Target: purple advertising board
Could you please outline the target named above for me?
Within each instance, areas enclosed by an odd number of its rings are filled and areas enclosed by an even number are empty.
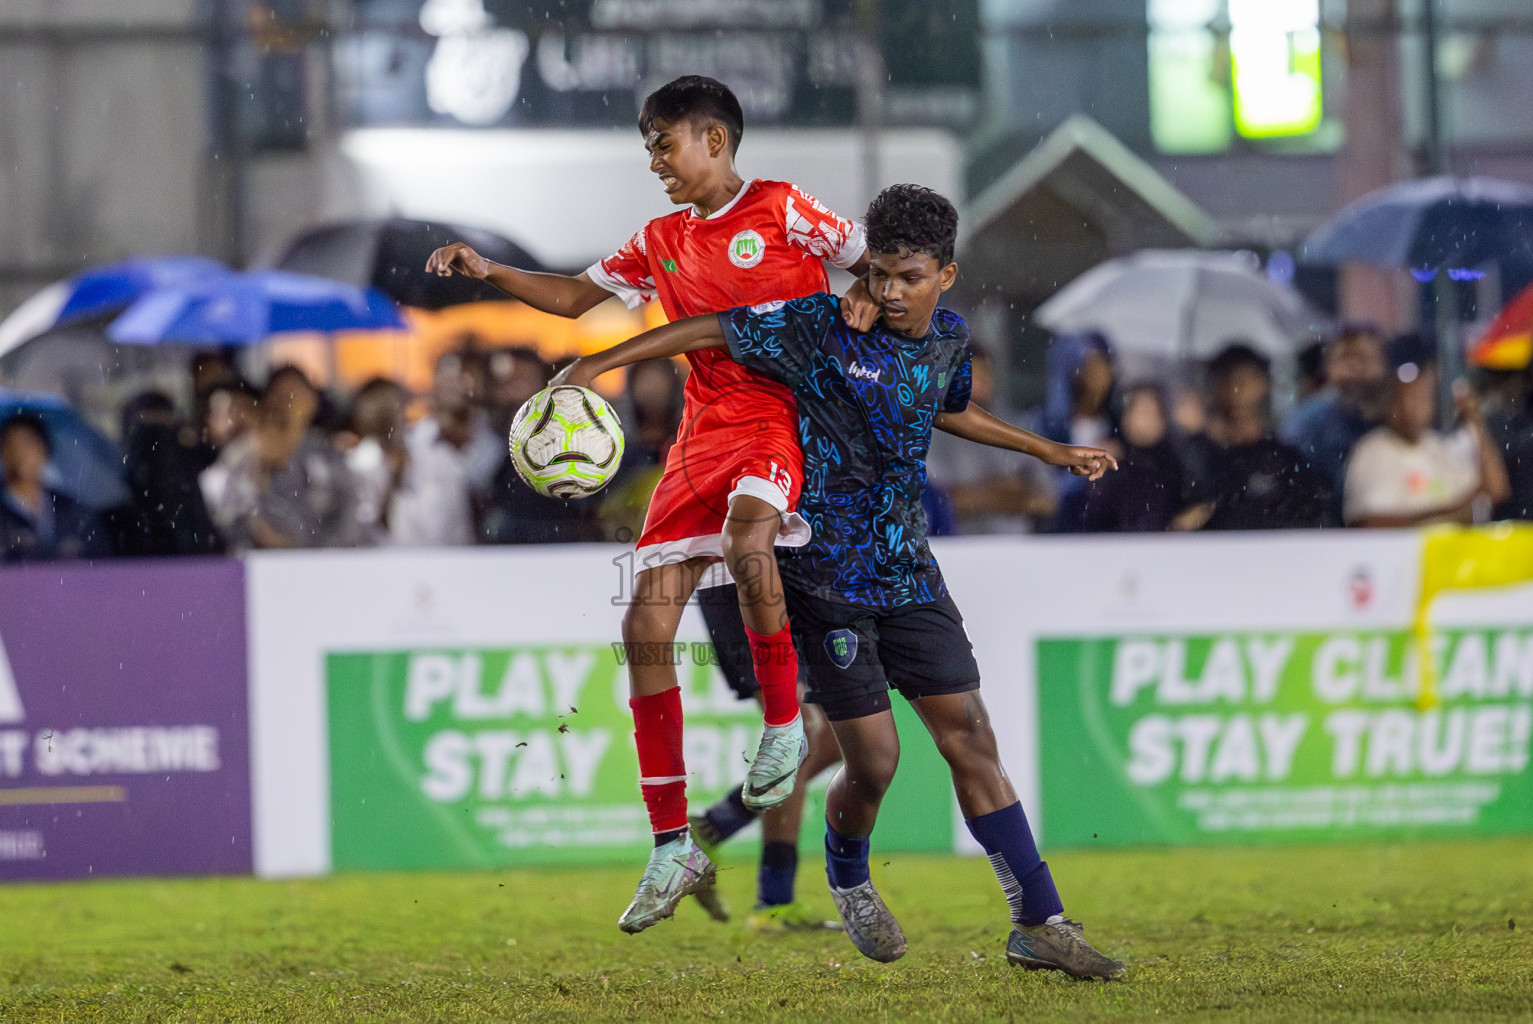
[[[244,568],[240,562],[200,559],[0,568],[0,880],[80,878],[89,876],[240,873],[252,869]]]

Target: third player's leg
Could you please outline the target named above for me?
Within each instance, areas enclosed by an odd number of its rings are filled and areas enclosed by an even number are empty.
[[[899,758],[899,740],[891,710],[830,724],[843,757],[843,765],[835,774],[827,790],[826,801],[826,822],[841,835],[854,838],[865,838],[871,833],[883,798],[893,779]]]
[[[764,812],[761,818],[763,842],[782,842],[796,845],[801,828],[803,809],[810,783],[822,772],[834,765],[841,759],[841,753],[829,723],[816,705],[802,705],[806,734],[809,741],[809,753],[799,770],[795,787],[788,800],[776,808]]]
[[[976,818],[1016,803],[1018,798],[1000,761],[996,740],[987,710],[977,689],[964,692],[923,697],[913,701],[912,705],[948,764],[959,805],[966,819]]]

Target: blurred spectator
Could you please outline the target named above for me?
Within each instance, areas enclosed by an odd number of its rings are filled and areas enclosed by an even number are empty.
[[[1500,407],[1494,414],[1486,404],[1487,434],[1497,442],[1505,463],[1511,496],[1496,509],[1496,518],[1533,519],[1533,367],[1506,375],[1518,383],[1520,394],[1508,387],[1501,400]]]
[[[234,379],[219,383],[208,393],[202,429],[207,443],[213,451],[213,458],[233,440],[249,431],[256,421],[259,393],[242,379]]]
[[[552,375],[552,367],[530,346],[513,346],[492,351],[486,358],[487,394],[485,403],[489,418],[489,426],[498,438],[506,437],[516,413],[526,401],[545,387]]]
[[[1454,388],[1462,426],[1446,436],[1435,429],[1438,379],[1434,344],[1416,334],[1405,334],[1390,343],[1387,356],[1395,377],[1383,424],[1358,441],[1346,471],[1344,514],[1348,526],[1397,527],[1446,522],[1472,522],[1476,504],[1483,497],[1492,505],[1506,500],[1511,492],[1501,454],[1488,437],[1479,403],[1467,385]]]
[[[358,390],[353,400],[350,428],[357,441],[344,455],[357,496],[357,517],[364,536],[370,544],[385,544],[391,540],[392,505],[407,465],[405,415],[407,396],[400,384],[379,376],[368,381]]]
[[[597,503],[592,500],[562,500],[545,497],[532,490],[519,476],[506,450],[489,490],[479,537],[484,544],[520,544],[588,541],[601,540],[597,517]],[[504,437],[515,414],[526,401],[546,387],[554,369],[531,348],[517,347],[492,352],[489,359],[490,418],[498,435]]]
[[[1189,494],[1193,504],[1174,519],[1173,527],[1180,529],[1238,530],[1324,527],[1328,521],[1329,488],[1324,476],[1309,467],[1307,459],[1294,448],[1277,441],[1270,429],[1271,369],[1268,360],[1246,344],[1237,342],[1226,347],[1209,362],[1206,371],[1209,418],[1205,434],[1189,439],[1189,447],[1200,452],[1202,475],[1193,477]]]
[[[468,346],[444,354],[436,363],[429,400],[430,413],[413,425],[407,433],[407,443],[413,448],[430,449],[442,435],[444,424],[452,435],[448,443],[455,449],[472,494],[477,495],[488,487],[506,454],[504,435],[491,430],[487,416],[478,404],[485,399],[487,388],[481,355],[473,348],[471,338]]]
[[[274,370],[261,396],[258,419],[252,431],[230,443],[201,481],[213,517],[232,551],[253,548],[354,547],[362,538],[356,511],[356,495],[344,460],[328,441],[310,427],[321,402],[317,391],[297,367],[285,366]]]
[[[956,519],[956,532],[966,534],[1020,533],[1030,530],[1036,522],[1051,520],[1057,507],[1052,469],[1038,460],[1015,452],[977,444],[940,431],[934,431],[927,460],[928,482],[949,499],[952,514]],[[987,355],[976,348],[972,358],[972,400],[987,411],[1010,423],[1019,419],[996,395],[993,369]]]
[[[1316,341],[1301,348],[1296,357],[1296,368],[1297,376],[1295,402],[1301,402],[1320,392],[1328,384],[1325,364],[1326,352],[1326,342]]]
[[[1339,519],[1341,493],[1348,457],[1357,441],[1381,421],[1388,388],[1383,341],[1375,327],[1357,324],[1345,326],[1326,346],[1325,389],[1296,404],[1282,423],[1278,437],[1299,450],[1329,483],[1333,504],[1333,521]]]
[[[608,537],[626,543],[638,537],[642,530],[650,499],[661,476],[681,419],[684,378],[676,362],[668,359],[656,359],[634,364],[628,368],[625,390],[617,404],[625,433],[625,452],[622,467],[609,488],[600,510]]]
[[[223,547],[205,503],[199,480],[199,452],[184,445],[171,398],[160,392],[150,390],[131,399],[122,410],[122,436],[124,440],[124,465],[131,498],[129,506],[113,511],[115,546],[120,555],[141,556],[217,553]]]
[[[1482,370],[1477,374],[1476,389],[1481,398],[1487,435],[1501,454],[1506,468],[1511,494],[1493,512],[1496,519],[1533,519],[1533,367],[1519,370]]]
[[[0,513],[0,561],[11,563],[76,558],[104,557],[112,553],[98,516],[77,502],[45,485],[44,476],[51,453],[51,439],[45,422],[31,413],[15,413],[0,422]]]
[[[1108,339],[1099,332],[1081,335],[1057,337],[1051,345],[1047,361],[1045,407],[1031,418],[1033,431],[1052,440],[1069,445],[1101,446],[1114,433],[1113,402],[1116,370],[1114,352]],[[1057,492],[1056,514],[1050,528],[1060,532],[1073,532],[1082,529],[1087,481],[1064,470],[1055,470],[1053,474]]]
[[[199,467],[199,484],[206,504],[210,507],[214,495],[222,493],[226,485],[229,470],[228,463],[219,461],[221,455],[237,440],[253,431],[258,418],[259,392],[241,379],[223,381],[209,393],[205,401],[201,429],[194,433],[194,442],[191,451],[193,464]]]
[[[464,399],[446,399],[434,395],[431,413],[406,431],[403,473],[389,505],[389,537],[394,544],[413,546],[449,546],[473,544],[476,530],[476,485],[472,463],[477,435],[476,426],[482,426],[477,410]]]
[[[1166,530],[1184,506],[1187,483],[1184,467],[1172,444],[1169,404],[1161,388],[1144,382],[1125,389],[1118,435],[1121,446],[1118,469],[1088,486],[1083,525],[1086,530],[1096,532],[1150,532]]]
[[[928,480],[921,496],[921,504],[927,519],[927,532],[929,536],[950,536],[958,533],[958,520],[952,501],[943,490],[935,486]]]

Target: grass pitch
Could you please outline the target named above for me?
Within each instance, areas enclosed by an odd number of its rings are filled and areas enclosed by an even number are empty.
[[[1533,1015],[1533,839],[1500,841],[1219,850],[1061,853],[1050,859],[1072,915],[1088,923],[1091,940],[1131,966],[1126,983],[1088,983],[1010,968],[1002,953],[1007,928],[998,887],[986,861],[887,854],[875,861],[875,878],[906,930],[911,951],[895,966],[865,962],[839,933],[765,937],[709,921],[694,904],[640,937],[624,936],[614,926],[639,872],[634,869],[362,876],[276,883],[245,879],[126,881],[0,887],[0,1021],[570,1021],[999,1020],[1056,1021],[1528,1021]],[[754,870],[738,857],[721,882],[737,911],[748,908]],[[808,860],[801,871],[801,890],[830,915],[818,864]]]

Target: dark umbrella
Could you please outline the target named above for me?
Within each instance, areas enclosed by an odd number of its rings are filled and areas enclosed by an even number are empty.
[[[433,251],[452,242],[465,242],[491,261],[530,271],[544,271],[545,267],[521,247],[499,235],[483,230],[403,218],[331,223],[307,231],[293,241],[275,265],[282,269],[323,276],[353,284],[374,286],[403,305],[431,310],[473,302],[509,300],[509,296],[488,283],[461,276],[441,277],[425,273],[426,261]]]
[[[1438,270],[1470,269],[1492,262],[1533,266],[1533,188],[1492,178],[1457,178],[1445,176],[1399,183],[1374,191],[1353,202],[1309,235],[1301,249],[1304,262],[1326,264],[1350,261],[1416,271],[1425,280]]]
[[[1431,282],[1440,360],[1444,371],[1440,376],[1439,415],[1446,424],[1452,412],[1451,382],[1463,367],[1456,294],[1451,281],[1477,275],[1479,267],[1495,263],[1502,271],[1503,283],[1516,288],[1533,276],[1533,188],[1499,179],[1444,176],[1398,183],[1375,191],[1350,204],[1308,236],[1302,248],[1302,258],[1309,263],[1359,262],[1384,267],[1408,269],[1421,284]]]

